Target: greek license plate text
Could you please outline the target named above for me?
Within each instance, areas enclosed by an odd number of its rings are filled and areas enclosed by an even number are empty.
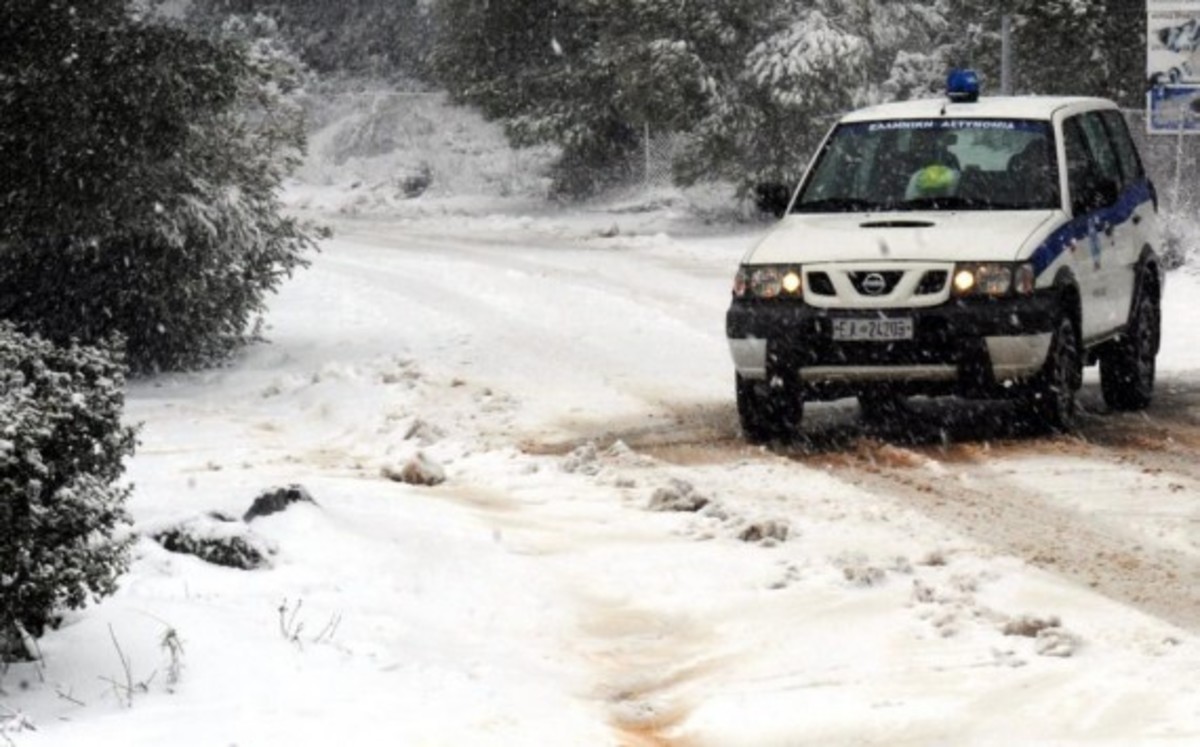
[[[895,319],[838,319],[833,321],[833,339],[843,341],[884,341],[909,340],[913,338],[913,321],[909,318],[899,318]]]

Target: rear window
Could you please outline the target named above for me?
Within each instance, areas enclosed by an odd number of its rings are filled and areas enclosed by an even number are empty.
[[[897,120],[842,124],[827,141],[792,210],[799,212],[877,212],[915,210],[1022,210],[1055,208],[1060,206],[1059,188],[1050,123],[1044,121],[1026,120],[937,119],[933,120]]]

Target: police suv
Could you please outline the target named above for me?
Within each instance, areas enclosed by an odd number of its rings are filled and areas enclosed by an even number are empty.
[[[1160,297],[1163,287],[1156,195],[1119,109],[1108,100],[1071,97],[979,97],[978,78],[967,70],[949,75],[947,97],[876,106],[848,114],[832,129],[809,166],[781,222],[741,261],[726,324],[735,369],[738,412],[745,435],[756,442],[786,435],[799,426],[805,401],[857,396],[865,418],[888,414],[911,395],[956,395],[968,398],[1020,397],[1036,422],[1052,431],[1072,428],[1083,366],[1099,362],[1103,399],[1112,410],[1137,410],[1151,403],[1160,333]]]

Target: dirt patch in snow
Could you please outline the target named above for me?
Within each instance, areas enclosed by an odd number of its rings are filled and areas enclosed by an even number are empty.
[[[574,438],[545,440],[534,437],[523,440],[520,444],[521,451],[534,455],[567,455],[589,442],[604,450],[620,442],[637,453],[665,462],[685,466],[712,464],[764,455],[765,447],[748,444],[742,439],[732,404],[719,403],[700,405],[681,405],[670,407],[666,414],[649,414],[640,418],[602,422],[596,421],[572,422],[568,424],[569,430],[580,435]]]
[[[451,488],[433,492],[429,495],[440,500],[446,500],[489,514],[509,514],[519,511],[521,507],[520,503],[506,492],[481,486],[461,485]]]
[[[677,733],[693,708],[688,695],[691,684],[703,679],[723,664],[721,657],[713,655],[714,639],[711,629],[701,621],[665,611],[646,609],[594,598],[582,600],[582,651],[600,677],[599,698],[606,703],[618,746],[627,747],[682,747],[690,742]]]
[[[1151,408],[1146,412],[1125,414],[1106,413],[1097,387],[1087,386],[1081,394],[1083,413],[1077,434],[1048,436],[1024,419],[1019,405],[1011,402],[969,402],[950,399],[915,399],[903,420],[866,425],[859,420],[857,407],[850,401],[809,407],[802,432],[791,440],[766,447],[749,444],[741,437],[733,402],[675,407],[665,416],[634,421],[578,424],[579,438],[554,441],[524,440],[520,446],[525,453],[564,455],[591,441],[603,448],[620,441],[639,453],[680,466],[714,464],[776,455],[823,467],[860,466],[867,461],[881,470],[919,468],[934,462],[959,466],[1023,456],[1097,457],[1135,463],[1149,470],[1172,470],[1200,481],[1200,461],[1193,457],[1200,449],[1200,383],[1176,382],[1160,389]]]

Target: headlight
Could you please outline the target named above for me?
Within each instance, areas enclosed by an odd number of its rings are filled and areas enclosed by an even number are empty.
[[[1030,295],[1034,289],[1034,274],[1032,265],[1025,263],[1018,264],[1002,263],[971,263],[956,265],[952,283],[955,294],[959,296],[982,295],[986,296],[1021,295]]]
[[[767,299],[777,297],[782,291],[782,274],[777,268],[766,267],[751,270],[750,279],[750,294],[756,297]]]
[[[740,267],[735,278],[733,292],[735,297],[744,298],[773,299],[781,297],[800,298],[803,294],[801,268],[793,266],[765,265],[763,266],[746,266]]]

